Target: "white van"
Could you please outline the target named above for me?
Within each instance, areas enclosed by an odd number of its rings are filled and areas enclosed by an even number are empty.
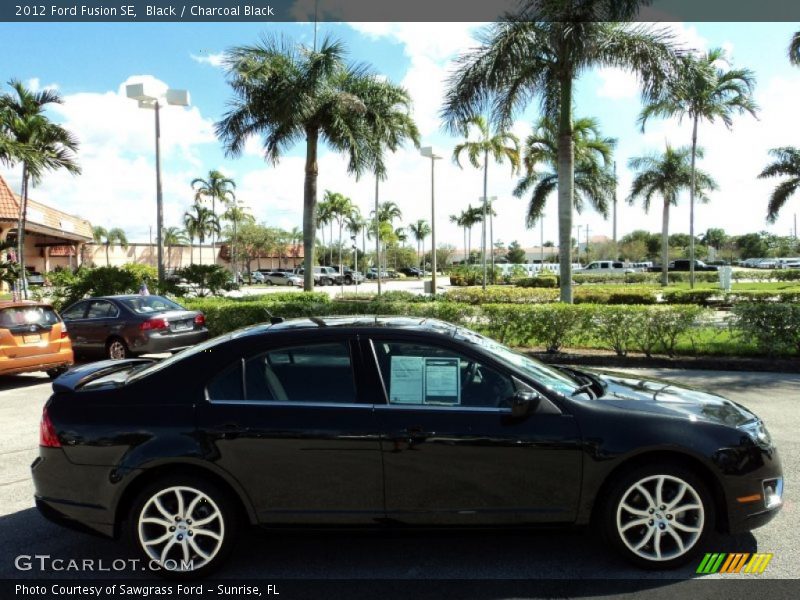
[[[636,269],[631,267],[626,267],[622,261],[600,260],[602,261],[594,261],[590,263],[584,268],[575,270],[575,274],[590,274],[627,273],[631,273],[636,271]]]

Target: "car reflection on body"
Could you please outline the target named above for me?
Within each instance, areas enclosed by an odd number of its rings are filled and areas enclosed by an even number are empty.
[[[597,371],[547,366],[468,330],[436,320],[400,317],[282,319],[223,335],[156,363],[139,360],[95,363],[74,369],[56,380],[42,417],[39,457],[32,466],[37,506],[46,517],[115,537],[127,532],[145,559],[171,563],[181,577],[202,576],[221,564],[232,549],[238,528],[245,525],[346,525],[392,523],[420,526],[597,525],[612,549],[644,568],[670,568],[684,563],[701,550],[711,530],[738,533],[767,523],[780,508],[783,483],[778,454],[762,422],[746,409],[723,398],[666,383]]]
[[[205,317],[202,312],[189,310],[166,298],[155,295],[120,295],[84,299],[71,305],[62,312],[62,317],[67,324],[74,351],[89,354],[102,354],[111,359],[122,359],[141,354],[160,353],[187,346],[206,340],[209,334],[205,324]]]

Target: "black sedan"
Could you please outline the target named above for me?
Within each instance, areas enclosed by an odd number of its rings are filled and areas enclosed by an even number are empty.
[[[102,354],[111,359],[121,359],[143,354],[160,353],[205,341],[209,336],[203,312],[191,311],[166,298],[155,295],[120,295],[85,299],[72,305],[62,312],[62,318],[67,325],[74,352],[86,354]]]
[[[723,398],[665,383],[594,371],[551,368],[470,331],[437,321],[406,318],[346,317],[283,321],[238,330],[155,363],[140,359],[99,362],[74,369],[55,381],[41,421],[40,455],[32,465],[37,508],[48,518],[110,536],[128,535],[145,559],[184,578],[206,574],[226,559],[241,526],[402,524],[416,526],[462,526],[597,525],[610,546],[631,562],[646,568],[669,568],[684,563],[704,547],[704,538],[712,529],[734,533],[759,527],[774,517],[782,503],[783,480],[778,454],[762,422],[747,409]]]

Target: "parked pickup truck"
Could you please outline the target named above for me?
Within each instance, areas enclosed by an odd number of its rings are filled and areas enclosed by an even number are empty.
[[[691,261],[688,259],[677,259],[677,260],[670,262],[668,266],[668,271],[681,272],[690,272],[690,265]],[[701,272],[705,271],[709,272],[714,271],[718,271],[718,267],[706,264],[700,260],[695,260],[695,272]],[[661,265],[657,266],[651,267],[647,270],[650,272],[661,272]]]
[[[589,274],[626,273],[631,273],[640,269],[630,267],[626,267],[624,263],[620,261],[602,260],[590,262],[585,268],[572,270],[574,274]]]

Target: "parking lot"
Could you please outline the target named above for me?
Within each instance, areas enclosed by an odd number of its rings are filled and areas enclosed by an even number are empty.
[[[231,559],[219,575],[229,578],[304,579],[579,579],[652,580],[654,587],[693,577],[695,564],[674,572],[644,572],[630,569],[583,532],[568,531],[555,535],[550,531],[403,532],[397,530],[360,532],[248,532],[243,535]],[[0,578],[92,577],[88,574],[16,569],[16,556],[44,554],[53,558],[110,560],[132,556],[122,544],[63,529],[44,521],[33,507],[29,465],[37,454],[39,417],[51,387],[45,375],[29,374],[0,378],[0,540]],[[781,514],[764,528],[736,537],[713,537],[706,549],[711,552],[765,552],[775,554],[762,578],[798,578],[800,574],[800,545],[796,482],[800,473],[800,413],[797,409],[800,376],[765,373],[648,370],[635,372],[663,377],[722,393],[756,411],[766,422],[780,450],[786,479],[785,505]],[[137,577],[140,572],[102,573],[103,577]]]

